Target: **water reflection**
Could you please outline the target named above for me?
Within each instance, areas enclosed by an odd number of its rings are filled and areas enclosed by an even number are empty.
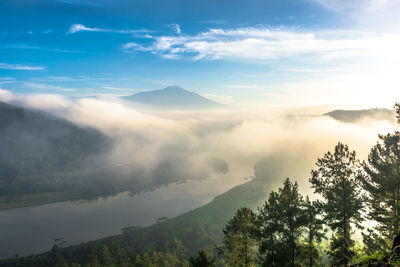
[[[0,258],[13,257],[17,252],[20,257],[49,250],[52,246],[54,238],[64,237],[67,246],[120,233],[123,227],[134,225],[139,225],[143,226],[152,224],[160,217],[165,216],[172,217],[200,206],[212,200],[213,197],[219,193],[214,190],[195,190],[193,189],[210,188],[211,180],[205,181],[192,181],[181,184],[175,184],[160,188],[154,191],[131,196],[127,192],[111,197],[94,201],[70,201],[31,207],[0,211]],[[220,192],[226,189],[220,188]]]

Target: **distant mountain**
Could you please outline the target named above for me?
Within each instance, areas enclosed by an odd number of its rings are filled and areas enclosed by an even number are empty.
[[[354,123],[366,119],[378,120],[379,121],[386,120],[392,122],[396,122],[396,115],[394,111],[388,109],[372,108],[374,109],[358,110],[335,110],[322,115],[328,116],[336,120],[348,123]]]
[[[121,97],[122,99],[133,102],[154,107],[172,109],[199,109],[220,108],[225,105],[212,101],[197,94],[186,90],[178,86],[169,86],[163,89],[141,92],[133,95]]]

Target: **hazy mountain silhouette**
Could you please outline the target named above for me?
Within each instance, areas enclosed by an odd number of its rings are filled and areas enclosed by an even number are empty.
[[[386,120],[392,122],[396,122],[396,116],[393,110],[377,108],[372,109],[358,110],[334,110],[329,112],[322,115],[328,116],[336,120],[344,122],[351,123],[358,122],[365,119],[380,120]]]
[[[89,127],[81,127],[62,119],[37,110],[26,109],[0,102],[0,195],[6,195],[12,188],[18,186],[19,193],[29,193],[53,190],[54,182],[61,185],[63,174],[94,167],[97,158],[107,151],[111,146],[111,140],[97,130]]]
[[[169,86],[163,89],[137,93],[133,95],[122,97],[121,98],[125,100],[150,106],[155,107],[161,108],[176,109],[199,109],[220,108],[225,106],[221,104],[210,100],[195,93],[186,90],[178,86]]]

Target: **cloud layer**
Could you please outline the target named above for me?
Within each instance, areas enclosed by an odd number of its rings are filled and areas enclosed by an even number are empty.
[[[312,1],[320,4],[330,9],[341,11],[358,10],[359,12],[362,11],[376,11],[386,9],[390,7],[397,2],[394,0],[338,0],[312,0]]]
[[[13,70],[44,70],[45,68],[46,67],[40,66],[22,65],[18,64],[0,63],[0,69]]]
[[[118,185],[135,192],[148,188],[195,179],[215,178],[216,187],[209,190],[219,193],[245,181],[244,178],[255,174],[257,178],[262,179],[272,187],[281,183],[282,179],[288,176],[298,180],[305,191],[310,192],[308,183],[309,173],[317,159],[330,149],[339,141],[346,143],[358,152],[360,158],[365,158],[371,148],[376,142],[378,133],[386,133],[394,130],[397,126],[385,121],[364,121],[359,124],[345,124],[326,117],[291,115],[287,114],[305,114],[303,110],[240,110],[195,112],[155,112],[147,113],[124,106],[120,103],[89,99],[69,100],[59,96],[41,95],[16,95],[3,90],[0,94],[0,100],[28,107],[41,109],[65,118],[79,125],[95,127],[114,140],[114,147],[104,158],[104,166],[108,166],[119,175],[105,175],[101,184]],[[321,114],[322,110],[314,113]]]
[[[337,60],[357,57],[386,54],[395,51],[395,47],[400,46],[400,36],[394,35],[373,34],[359,31],[329,30],[323,31],[302,31],[280,28],[238,28],[234,29],[213,29],[191,36],[155,36],[152,46],[144,46],[131,42],[121,46],[125,50],[132,50],[157,54],[162,57],[171,59],[190,58],[194,60],[206,59],[210,60],[223,59],[261,61],[271,61],[280,59],[315,60]]]
[[[101,32],[112,33],[127,34],[142,33],[146,32],[150,32],[150,31],[145,29],[131,30],[124,30],[112,29],[100,28],[92,27],[88,27],[82,24],[72,24],[67,32],[67,34],[73,34],[79,32]]]

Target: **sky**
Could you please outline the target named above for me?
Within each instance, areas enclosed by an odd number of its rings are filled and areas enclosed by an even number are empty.
[[[235,106],[313,106],[392,107],[395,101],[400,101],[398,66],[400,62],[400,2],[395,0],[206,0],[199,1],[179,0],[118,0],[114,1],[98,0],[15,0],[11,1],[0,1],[0,90],[17,94],[54,94],[69,97],[130,95],[142,91],[160,89],[170,85],[177,85],[219,102]]]

